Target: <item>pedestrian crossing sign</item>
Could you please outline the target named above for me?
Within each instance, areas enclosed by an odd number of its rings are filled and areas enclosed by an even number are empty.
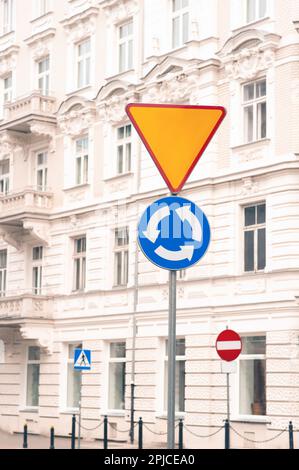
[[[91,368],[91,350],[75,349],[74,352],[74,369],[79,370],[90,370]]]

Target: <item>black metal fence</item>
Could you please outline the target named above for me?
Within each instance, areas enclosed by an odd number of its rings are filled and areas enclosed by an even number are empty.
[[[230,449],[230,442],[231,432],[232,432],[245,440],[252,443],[263,444],[273,441],[285,433],[288,433],[288,449],[294,449],[294,433],[299,431],[294,429],[292,422],[290,420],[288,427],[281,430],[274,436],[265,440],[257,440],[251,439],[243,435],[239,432],[225,419],[224,425],[218,428],[210,434],[206,435],[199,435],[185,425],[181,418],[176,426],[178,439],[178,449],[184,449],[184,436],[186,432],[198,438],[209,438],[223,431],[224,436],[224,449]],[[143,421],[141,416],[136,424],[135,422],[135,427],[138,426],[138,449],[144,449],[144,429],[145,429],[154,435],[164,436],[168,433],[162,432],[157,432],[153,430],[147,425]],[[86,428],[81,425],[81,428],[88,431],[92,431],[103,426],[102,436],[99,438],[103,440],[103,448],[108,450],[109,440],[109,425],[108,418],[106,415],[103,420],[94,428],[90,429]],[[76,415],[73,415],[72,418],[70,444],[70,449],[76,449],[76,439],[79,439],[76,435]],[[23,437],[23,448],[26,449],[29,447],[28,442],[28,426],[24,424]],[[50,432],[50,444],[49,449],[55,449],[55,432],[54,427],[51,427]],[[130,429],[119,431],[129,435]]]

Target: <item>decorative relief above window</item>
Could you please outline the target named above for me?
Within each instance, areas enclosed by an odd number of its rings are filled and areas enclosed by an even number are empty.
[[[12,46],[1,52],[0,53],[0,77],[2,77],[9,74],[10,72],[16,68],[17,55],[19,51],[19,46]]]
[[[122,0],[122,3],[118,0],[105,0],[101,2],[101,6],[104,10],[106,14],[107,19],[111,20],[111,22],[116,23],[126,20],[129,17],[137,13],[139,9],[140,5],[139,0]]]
[[[59,111],[57,119],[59,128],[61,132],[72,137],[77,136],[81,134],[90,128],[94,124],[96,112],[94,103],[88,102],[86,106],[82,103],[78,103],[71,106],[70,104],[68,109],[65,109],[68,103],[64,103]]]
[[[86,10],[67,18],[61,22],[66,31],[68,35],[68,43],[75,43],[85,39],[86,38],[91,36],[95,33],[96,29],[96,19],[98,15],[98,7],[91,7]]]
[[[258,73],[267,69],[272,66],[275,60],[275,51],[280,40],[280,36],[265,32],[253,30],[247,30],[247,31],[239,33],[228,40],[222,49],[218,54],[225,68],[226,74],[228,79],[243,80],[250,80],[255,78],[258,74]]]

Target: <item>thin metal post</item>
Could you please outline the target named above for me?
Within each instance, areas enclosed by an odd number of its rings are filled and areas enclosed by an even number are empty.
[[[229,433],[230,429],[229,428],[229,424],[228,420],[225,420],[225,449],[230,449],[230,438]]]
[[[51,427],[50,432],[50,449],[55,449],[54,442],[55,436],[54,427]]]
[[[79,407],[79,414],[78,437],[78,449],[80,449],[81,437],[81,410],[82,392],[82,370],[80,370],[81,377],[80,384],[80,390]]]
[[[142,449],[143,447],[143,424],[142,417],[139,418],[138,427],[138,449]]]
[[[132,445],[134,441],[134,393],[135,385],[132,381],[131,386],[131,401],[130,420],[130,441]],[[135,346],[134,347],[135,349]]]
[[[183,449],[183,421],[181,418],[179,421],[179,449]]]
[[[175,376],[176,354],[176,275],[176,271],[169,271],[169,307],[168,330],[168,399],[167,432],[168,439],[167,444],[168,449],[175,449]]]
[[[104,444],[103,442],[104,446],[104,449],[108,449],[108,418],[105,414],[104,419]]]
[[[294,445],[293,432],[293,425],[291,420],[289,423],[289,447],[290,449],[294,449]]]
[[[73,415],[72,418],[72,424],[71,441],[71,449],[75,449],[75,445],[76,431],[76,415]]]
[[[27,425],[24,425],[23,442],[23,446],[24,450],[26,448],[27,450],[28,446],[28,429]]]
[[[226,374],[227,390],[227,427],[226,431],[227,435],[226,438],[226,442],[228,447],[225,448],[229,449],[230,447],[230,392],[229,377],[229,373]]]

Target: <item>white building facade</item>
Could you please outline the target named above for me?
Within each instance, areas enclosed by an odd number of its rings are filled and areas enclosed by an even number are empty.
[[[130,102],[221,105],[228,109],[226,118],[181,193],[204,209],[211,225],[212,239],[208,252],[198,264],[178,274],[176,410],[190,431],[199,435],[209,435],[221,427],[226,416],[226,378],[215,349],[216,336],[227,326],[241,333],[244,347],[231,381],[231,425],[245,438],[262,441],[272,438],[291,421],[299,428],[299,317],[298,294],[299,254],[299,139],[297,120],[299,109],[299,3],[295,0],[209,0],[125,0],[26,0],[1,0],[0,5],[0,420],[0,428],[18,433],[26,422],[30,431],[47,435],[52,425],[58,435],[69,435],[72,415],[78,411],[81,376],[73,370],[73,348],[81,346],[92,351],[92,371],[82,373],[82,425],[94,429],[108,414],[110,438],[127,440],[130,421],[131,383],[135,384],[135,421],[140,417],[157,435],[144,430],[147,446],[166,443],[168,273],[152,265],[137,248],[136,237],[137,222],[148,204],[169,192],[128,119],[124,108]],[[223,448],[224,432],[203,439],[185,430],[184,446],[196,448]],[[232,432],[232,447],[288,447],[287,432],[270,442],[255,444]],[[83,432],[83,438],[101,438],[101,429]]]

